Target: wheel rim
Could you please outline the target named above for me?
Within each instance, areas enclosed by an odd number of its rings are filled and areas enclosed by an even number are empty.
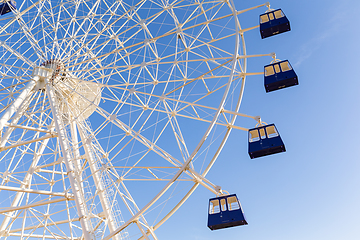
[[[10,196],[0,204],[7,209],[3,212],[12,215],[2,217],[0,228],[2,236],[63,237],[107,238],[112,231],[115,239],[125,239],[138,238],[145,234],[156,238],[151,227],[158,228],[183,202],[178,195],[188,197],[199,183],[191,183],[197,178],[195,173],[205,177],[225,142],[237,115],[226,115],[221,109],[237,111],[240,105],[245,79],[241,74],[245,72],[247,62],[238,60],[233,52],[241,53],[238,45],[242,44],[244,54],[243,36],[237,35],[234,9],[227,1],[192,3],[180,0],[167,5],[154,1],[141,1],[127,4],[122,1],[95,1],[91,4],[85,1],[58,2],[46,1],[36,4],[25,1],[14,12],[14,17],[4,17],[0,36],[2,52],[1,61],[1,85],[3,112],[1,169],[6,169],[2,174],[1,190]],[[27,92],[8,119],[4,116],[23,92]],[[45,71],[49,77],[43,77],[39,71]],[[89,232],[87,237],[83,230]],[[79,189],[78,195],[74,189]]]

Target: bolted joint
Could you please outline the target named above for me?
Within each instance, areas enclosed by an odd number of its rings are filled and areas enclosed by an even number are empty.
[[[222,192],[221,186],[216,185],[215,187],[215,191],[219,194],[217,195],[223,195],[223,190]]]

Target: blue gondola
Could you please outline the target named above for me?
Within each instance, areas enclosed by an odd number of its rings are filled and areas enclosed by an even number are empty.
[[[269,92],[288,87],[296,85],[298,85],[298,78],[295,72],[288,61],[289,60],[284,60],[286,61],[276,62],[271,64],[264,67],[264,83],[266,91],[267,92]]]
[[[235,193],[231,195],[223,196],[210,199],[209,204],[208,227],[212,230],[215,230],[225,228],[243,225],[247,225],[248,224],[244,216],[240,203],[237,198]]]
[[[262,39],[275,35],[285,32],[290,31],[290,25],[289,21],[281,9],[277,9],[266,13],[261,15],[260,16],[260,31]]]
[[[8,1],[5,1],[0,3],[0,15],[3,15],[12,11],[11,7],[10,6],[11,4],[12,8],[16,9],[16,2],[12,0]]]
[[[262,126],[255,128],[249,130],[249,147],[248,151],[251,159],[286,151],[285,146],[274,124],[270,124],[268,125]]]

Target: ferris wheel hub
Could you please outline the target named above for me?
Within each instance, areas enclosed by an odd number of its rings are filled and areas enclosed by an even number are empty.
[[[55,59],[51,59],[44,62],[39,66],[34,68],[33,71],[32,75],[33,79],[37,81],[37,86],[35,87],[39,90],[45,90],[45,88],[46,82],[50,82],[54,84],[55,79],[59,79],[64,80],[65,75],[66,77],[65,71],[65,67],[64,63],[60,60]]]
[[[55,59],[51,59],[49,60],[48,60],[42,63],[40,66],[43,66],[47,68],[52,69],[57,72],[61,72],[59,71],[66,69],[64,68],[64,64],[61,60]]]
[[[71,112],[76,116],[84,120],[90,116],[96,109],[100,102],[102,89],[101,85],[96,82],[92,82],[80,79],[66,70],[64,62],[58,59],[45,60],[40,66],[34,68],[32,75],[33,79],[37,81],[36,89],[39,90],[45,91],[46,84],[50,84],[56,93],[57,101],[59,105],[59,111],[66,117]]]

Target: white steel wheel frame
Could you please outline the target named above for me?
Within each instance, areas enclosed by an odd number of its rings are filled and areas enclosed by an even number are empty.
[[[57,1],[46,0],[38,2],[19,1],[16,9],[0,18],[0,105],[0,128],[1,132],[0,153],[1,206],[0,213],[0,238],[43,239],[157,239],[154,232],[183,204],[198,186],[202,185],[218,196],[223,190],[205,178],[218,156],[233,128],[248,130],[234,125],[237,116],[257,118],[238,113],[243,94],[246,75],[263,73],[246,73],[246,58],[259,56],[246,54],[243,32],[256,28],[241,29],[237,15],[243,11],[236,11],[232,0],[210,1],[184,1],[132,0]]]

